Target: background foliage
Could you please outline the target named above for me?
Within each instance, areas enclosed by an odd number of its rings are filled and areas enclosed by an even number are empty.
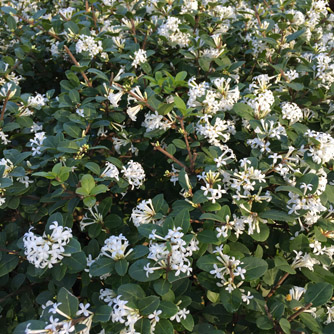
[[[334,279],[333,266],[334,140],[332,136],[334,111],[334,43],[333,28],[334,16],[324,0],[292,1],[208,1],[204,0],[86,1],[2,1],[0,20],[1,47],[0,58],[0,139],[1,143],[0,178],[1,229],[0,236],[0,327],[8,333],[151,333],[162,334],[185,333],[334,333],[332,301]]]

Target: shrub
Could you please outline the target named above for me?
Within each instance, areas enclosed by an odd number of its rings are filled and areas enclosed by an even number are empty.
[[[8,333],[22,334],[43,333],[141,333],[145,334],[202,333],[210,334],[237,333],[333,333],[334,306],[332,302],[333,285],[334,225],[333,121],[334,115],[334,36],[332,32],[334,17],[324,0],[228,1],[91,0],[87,1],[13,1],[1,1],[0,110],[1,171],[0,294],[1,313],[0,326]]]

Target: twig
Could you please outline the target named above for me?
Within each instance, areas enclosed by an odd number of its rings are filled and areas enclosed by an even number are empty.
[[[11,293],[7,294],[7,295],[0,299],[0,303],[1,303],[7,299],[8,298],[12,296],[20,294],[20,293],[28,288],[32,288],[30,287],[32,286],[40,283],[34,282],[32,283],[28,286],[24,286],[21,288]]]
[[[190,162],[190,170],[193,171],[194,167],[194,161],[193,157],[189,143],[188,139],[188,135],[185,129],[184,124],[183,118],[178,118],[180,122],[180,124],[186,145]]]
[[[89,5],[88,0],[85,0],[85,8],[86,12],[89,12]]]
[[[262,29],[262,25],[260,17],[256,7],[256,5],[252,6],[254,7],[255,15],[257,19],[258,23],[260,29]],[[262,34],[265,38],[266,35],[265,30],[264,32],[263,30]]]
[[[64,47],[64,48],[66,52],[69,56],[74,64],[79,67],[80,67],[80,65],[69,49],[65,44]],[[91,83],[86,75],[82,70],[81,73],[85,81],[89,87],[92,87],[92,83]]]
[[[142,99],[137,95],[130,90],[125,89],[124,86],[121,85],[115,82],[112,84],[120,88],[124,91],[126,92],[133,97],[138,101],[144,103],[144,105],[150,109],[150,110],[155,111],[155,110],[152,106],[148,104],[147,100],[143,99]]]
[[[142,46],[142,50],[145,50],[148,36],[149,34],[149,30],[147,30],[145,36]]]
[[[282,284],[289,275],[289,273],[285,273],[277,283],[270,291],[266,298],[267,299],[269,299],[276,291]]]
[[[85,134],[86,136],[89,131],[91,127],[91,123],[88,123],[88,124],[85,130],[84,134]]]
[[[157,150],[161,152],[169,158],[171,159],[180,166],[186,170],[188,170],[188,168],[181,162],[172,155],[166,151],[158,144],[152,143],[153,147],[154,145],[154,150]]]
[[[306,310],[310,308],[312,305],[312,303],[307,304],[306,306],[301,308],[289,317],[288,320],[290,323],[293,320],[302,313]]]
[[[97,20],[94,9],[93,5],[91,6],[92,16],[95,28],[97,28]]]
[[[18,255],[19,253],[18,251],[6,249],[4,248],[0,248],[0,251],[3,252],[7,252],[9,254],[14,255]]]
[[[10,97],[11,92],[10,88],[9,88],[4,101],[3,107],[1,113],[0,120],[1,122],[4,118],[4,116],[7,104],[9,100],[9,95]]]

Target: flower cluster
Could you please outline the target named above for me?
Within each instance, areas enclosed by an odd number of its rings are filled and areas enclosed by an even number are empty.
[[[128,239],[121,234],[118,236],[113,235],[106,239],[104,243],[104,245],[101,249],[101,251],[100,255],[102,256],[106,256],[116,261],[124,258],[130,254],[133,250],[134,249],[130,249],[126,252],[127,247],[128,248],[129,244]]]
[[[153,230],[150,236],[149,255],[146,257],[154,261],[154,267],[151,267],[151,263],[149,263],[143,267],[147,277],[156,270],[163,268],[175,271],[175,276],[178,276],[182,273],[189,275],[191,274],[192,270],[190,258],[194,252],[198,250],[198,242],[194,237],[187,243],[183,238],[184,234],[181,227],[174,227],[173,229],[169,229],[167,235],[164,237],[160,236]]]
[[[223,250],[221,246],[215,249],[214,253],[218,253],[217,258],[221,265],[214,264],[214,269],[209,272],[221,281],[217,283],[217,286],[222,287],[226,286],[225,290],[226,290],[230,293],[235,289],[242,285],[243,281],[240,281],[236,284],[235,277],[239,278],[240,275],[241,280],[245,279],[246,270],[241,267],[243,263],[239,260],[235,259],[235,257],[231,257],[225,254],[223,254]]]
[[[42,236],[37,235],[32,232],[31,229],[23,235],[24,251],[25,255],[27,256],[27,260],[31,263],[37,268],[51,268],[62,260],[65,255],[65,247],[70,241],[72,237],[72,230],[67,227],[59,226],[57,221],[55,221],[50,224],[49,228],[51,232],[51,235],[44,232]]]

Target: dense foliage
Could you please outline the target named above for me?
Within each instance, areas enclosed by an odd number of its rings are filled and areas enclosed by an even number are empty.
[[[1,332],[20,334],[47,333],[194,334],[271,333],[333,333],[334,240],[334,124],[334,16],[324,0],[269,0],[265,1],[193,0],[102,0],[76,1],[0,0],[0,146],[2,154],[0,162],[0,284]]]

